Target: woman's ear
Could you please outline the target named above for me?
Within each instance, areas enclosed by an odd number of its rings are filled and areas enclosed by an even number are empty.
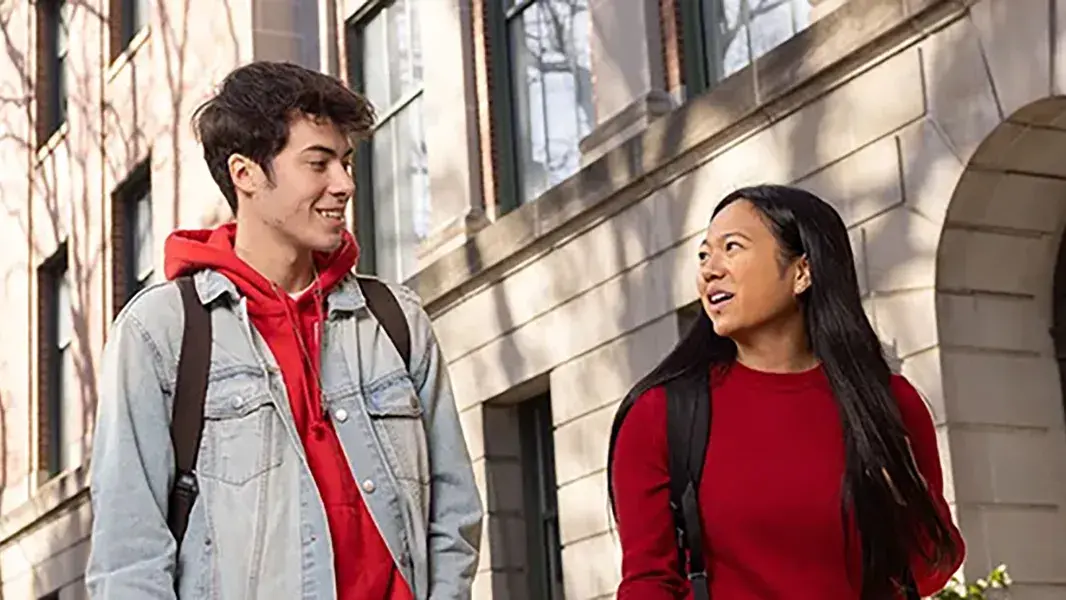
[[[799,296],[808,290],[812,283],[811,279],[810,264],[805,254],[795,262],[794,295]]]

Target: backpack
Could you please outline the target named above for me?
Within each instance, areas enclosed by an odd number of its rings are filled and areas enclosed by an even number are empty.
[[[694,600],[710,600],[709,582],[703,548],[703,530],[699,510],[698,492],[709,440],[711,419],[710,374],[708,369],[696,369],[695,373],[686,374],[667,381],[665,387],[667,398],[667,433],[670,506],[674,519],[679,570],[690,582]],[[907,572],[905,590],[907,600],[921,600],[912,574]]]
[[[211,356],[212,329],[209,309],[200,301],[191,275],[176,279],[181,295],[185,318],[176,379],[170,433],[175,455],[175,480],[170,492],[167,522],[179,549],[188,525],[188,519],[199,490],[194,471],[202,436],[204,409]],[[369,310],[379,321],[404,362],[406,369],[410,371],[410,330],[405,316],[396,298],[382,281],[356,275],[357,282],[366,299]]]

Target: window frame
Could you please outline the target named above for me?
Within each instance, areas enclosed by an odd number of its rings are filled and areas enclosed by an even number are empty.
[[[35,98],[37,103],[36,113],[38,122],[37,129],[38,137],[37,146],[41,147],[59,131],[68,118],[68,100],[67,61],[69,54],[69,34],[64,32],[64,26],[69,33],[69,23],[65,23],[65,13],[74,10],[68,7],[68,0],[39,0],[36,5],[37,31],[37,81]],[[43,87],[47,94],[39,93]]]
[[[409,90],[388,107],[373,107],[378,111],[372,131],[365,138],[359,141],[353,155],[353,171],[356,187],[354,198],[355,230],[360,243],[360,253],[357,266],[359,272],[374,275],[379,273],[374,199],[373,156],[373,137],[376,132],[395,118],[417,100],[424,96],[425,82],[423,78],[415,89]],[[346,47],[349,87],[366,97],[364,31],[367,25],[394,4],[396,0],[372,0],[348,20],[346,28]],[[432,189],[429,195],[432,202]]]
[[[114,221],[112,226],[119,235],[113,243],[112,256],[115,265],[123,265],[121,270],[112,270],[113,296],[113,314],[117,315],[129,300],[144,287],[155,273],[155,265],[143,276],[137,270],[136,265],[139,248],[136,238],[137,217],[141,199],[147,194],[149,198],[148,208],[151,215],[150,227],[151,237],[149,241],[154,246],[154,207],[151,200],[151,157],[150,156],[134,168],[112,193],[112,213]]]
[[[492,83],[490,91],[490,117],[492,121],[492,133],[496,159],[493,165],[496,177],[496,194],[497,216],[501,216],[526,204],[535,202],[539,196],[522,200],[523,188],[522,152],[518,121],[522,115],[518,114],[519,104],[515,90],[514,54],[511,36],[511,23],[539,2],[552,0],[512,0],[514,5],[506,7],[498,0],[483,0],[485,8],[487,45],[490,49],[488,66]],[[542,195],[555,186],[550,186]],[[575,173],[581,170],[580,165]]]
[[[518,404],[518,427],[523,483],[523,504],[526,527],[527,555],[527,582],[529,597],[547,600],[559,600],[563,598],[562,542],[559,520],[558,486],[556,474],[556,458],[553,421],[550,394],[544,394]]]
[[[38,361],[38,390],[44,389],[46,393],[38,395],[38,433],[48,441],[38,446],[47,449],[45,456],[38,456],[38,469],[46,473],[48,478],[54,477],[70,467],[63,459],[64,431],[64,408],[68,402],[65,396],[68,391],[63,385],[62,371],[64,358],[72,350],[73,336],[73,310],[68,317],[72,327],[67,340],[62,339],[60,310],[61,288],[66,284],[68,295],[73,293],[73,286],[69,276],[69,244],[64,240],[53,254],[42,262],[38,269],[38,316],[40,323],[39,353],[44,354],[44,369]],[[40,427],[40,420],[45,421],[45,427]]]

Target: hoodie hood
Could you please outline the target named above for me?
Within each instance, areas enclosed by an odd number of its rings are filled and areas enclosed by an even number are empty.
[[[284,303],[286,292],[236,255],[234,248],[237,224],[231,222],[212,230],[177,230],[166,239],[164,249],[164,270],[166,278],[170,280],[205,269],[212,269],[224,275],[233,282],[248,301],[249,313],[267,314],[285,311]],[[312,288],[324,296],[353,269],[359,254],[358,245],[350,232],[344,230],[341,246],[329,253],[314,253],[313,258],[318,272]],[[298,306],[312,301],[315,294],[302,294],[297,301]]]

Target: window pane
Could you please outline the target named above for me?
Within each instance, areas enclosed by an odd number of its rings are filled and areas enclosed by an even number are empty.
[[[149,25],[151,12],[151,0],[134,0],[134,11],[133,27],[135,32]]]
[[[420,42],[416,42],[414,37],[418,32],[418,26],[415,19],[416,14],[412,8],[415,2],[407,0],[398,0],[384,11],[388,20],[388,66],[390,74],[389,106],[396,103],[407,94],[421,86],[422,72],[420,50]]]
[[[379,275],[388,279],[403,280],[417,269],[417,252],[420,244],[428,235],[432,228],[425,139],[423,130],[421,98],[417,98],[377,130],[373,142],[373,175],[376,267]]]
[[[55,281],[56,305],[56,345],[61,348],[67,347],[71,342],[73,335],[73,321],[72,312],[71,289],[66,271],[57,274]]]
[[[722,79],[748,66],[751,62],[789,39],[809,24],[810,0],[706,0],[705,10],[708,62],[713,83]]]
[[[132,228],[133,237],[132,241],[133,265],[136,279],[142,281],[152,270],[154,265],[153,256],[152,215],[151,196],[150,192],[146,192],[135,200]]]
[[[372,141],[372,170],[375,258],[375,267],[378,275],[392,280],[399,270],[398,259],[395,251],[398,246],[397,231],[397,217],[395,211],[396,184],[394,151],[395,139],[395,120],[391,120],[377,128]]]
[[[54,120],[53,127],[56,128],[66,120],[67,116],[67,100],[68,96],[67,87],[67,70],[65,57],[56,60],[55,71],[55,89],[53,101]]]
[[[75,453],[79,449],[71,442],[79,438],[80,412],[76,403],[80,397],[79,388],[80,384],[74,360],[74,353],[71,348],[67,348],[61,352],[60,362],[61,370],[58,380],[60,396],[58,400],[58,421],[56,425],[58,441],[56,452],[58,459],[58,472],[73,466],[79,462]]]
[[[515,125],[521,184],[521,201],[525,202],[536,198],[549,188],[568,178],[580,168],[579,141],[590,132],[593,121],[589,45],[589,26],[587,6],[585,0],[539,0],[522,11],[510,24],[512,71],[514,75]]]
[[[789,39],[809,24],[810,0],[763,0],[762,2],[751,1],[750,26],[753,61]]]
[[[61,57],[67,54],[69,43],[69,30],[73,8],[72,4],[69,2],[60,1],[58,7],[55,36],[57,55]]]
[[[399,130],[398,151],[398,177],[404,181],[404,187],[407,194],[405,200],[404,234],[412,249],[429,235],[432,227],[431,220],[432,215],[429,192],[429,180],[427,152],[422,114],[422,97],[417,97],[396,116]]]
[[[362,29],[362,78],[364,93],[380,113],[386,110],[390,103],[388,90],[390,89],[388,63],[388,49],[386,41],[385,19],[382,12],[366,23]]]

